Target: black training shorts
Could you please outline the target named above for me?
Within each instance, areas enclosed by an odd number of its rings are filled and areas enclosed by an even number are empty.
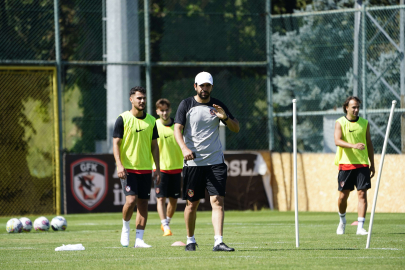
[[[169,174],[161,172],[161,181],[159,185],[155,185],[156,198],[157,197],[159,198],[164,197],[178,198],[180,197],[181,189],[181,173],[173,174]]]
[[[139,199],[149,199],[150,197],[151,185],[152,174],[150,173],[146,174],[142,174],[128,173],[127,178],[128,179],[120,179],[124,195],[126,196],[131,195],[133,196],[137,194]]]
[[[185,166],[183,169],[183,200],[196,201],[200,199],[205,198],[205,189],[207,189],[209,195],[212,196],[217,195],[221,196],[225,196],[226,183],[227,177],[227,165],[224,163],[220,164],[204,166]]]
[[[366,167],[361,167],[363,168],[359,168],[351,170],[340,170],[338,176],[338,189],[339,191],[346,190],[350,190],[350,191],[354,190],[354,186],[356,186],[357,190],[366,190],[371,188],[370,168]]]

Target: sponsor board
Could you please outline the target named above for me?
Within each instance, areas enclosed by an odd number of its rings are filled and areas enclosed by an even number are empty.
[[[64,183],[65,202],[64,205],[65,213],[113,212],[122,212],[122,207],[125,203],[125,197],[120,180],[117,175],[115,161],[112,154],[87,155],[69,154],[64,155],[65,172]],[[239,152],[227,151],[225,154],[225,162],[228,167],[228,175],[225,202],[225,209],[230,210],[252,210],[272,207],[272,198],[271,189],[265,185],[271,180],[265,180],[263,175],[259,174],[258,165],[258,161],[261,155],[254,152]],[[148,211],[156,211],[156,194],[160,192],[155,190],[152,183]],[[198,211],[211,210],[209,197],[206,191],[205,198],[201,200]],[[178,200],[177,212],[184,210],[186,201],[181,199],[182,194]]]

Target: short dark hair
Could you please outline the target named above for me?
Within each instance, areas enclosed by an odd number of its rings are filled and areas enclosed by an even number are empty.
[[[130,97],[134,94],[136,93],[134,92],[139,92],[145,94],[146,94],[146,90],[142,87],[141,86],[137,86],[132,88],[131,88],[130,93]]]
[[[159,99],[156,103],[156,109],[160,108],[162,106],[167,105],[168,108],[172,107],[171,106],[171,104],[169,100],[164,98]]]
[[[347,113],[346,107],[350,104],[349,103],[350,101],[354,99],[355,100],[360,104],[361,104],[361,100],[356,96],[349,96],[343,104],[343,110],[346,115]]]

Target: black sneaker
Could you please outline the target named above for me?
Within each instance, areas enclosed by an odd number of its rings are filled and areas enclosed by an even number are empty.
[[[228,247],[225,243],[221,242],[223,243],[217,244],[219,245],[214,246],[213,251],[235,251],[235,249],[233,248]]]
[[[198,244],[196,243],[190,243],[186,245],[185,250],[186,251],[196,251],[196,245],[198,248]]]

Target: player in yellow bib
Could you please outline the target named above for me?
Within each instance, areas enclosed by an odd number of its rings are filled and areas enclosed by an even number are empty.
[[[338,184],[339,196],[338,201],[338,205],[340,220],[337,230],[337,235],[345,234],[347,201],[350,193],[356,185],[358,197],[358,218],[357,235],[366,235],[369,233],[363,228],[367,207],[367,190],[371,188],[371,178],[375,175],[374,160],[374,152],[370,134],[370,127],[366,119],[359,117],[360,99],[354,96],[349,96],[343,104],[343,111],[347,114],[336,121],[335,128],[334,137],[337,148],[335,160],[335,165],[339,165]]]
[[[160,175],[159,148],[157,144],[158,133],[156,126],[156,119],[152,116],[144,112],[146,105],[146,92],[144,88],[138,86],[131,89],[129,99],[132,105],[132,109],[121,114],[117,119],[114,127],[113,138],[113,150],[117,168],[117,174],[121,181],[123,192],[126,197],[125,203],[123,207],[123,226],[121,236],[121,244],[124,248],[129,246],[130,221],[136,204],[137,208],[136,225],[136,233],[135,248],[147,248],[152,247],[144,242],[143,236],[146,225],[148,213],[148,203],[150,196],[152,173],[152,155],[156,165],[156,183],[160,184]]]
[[[181,174],[183,166],[183,156],[180,148],[176,141],[173,133],[174,127],[174,119],[170,117],[171,111],[171,105],[169,100],[163,98],[156,101],[156,112],[160,117],[156,122],[159,135],[158,141],[160,157],[161,183],[155,186],[157,201],[157,208],[159,216],[161,220],[161,228],[164,232],[163,236],[171,236],[172,234],[169,224],[177,208],[177,201],[181,193]],[[169,198],[169,202],[166,208],[166,198]]]

